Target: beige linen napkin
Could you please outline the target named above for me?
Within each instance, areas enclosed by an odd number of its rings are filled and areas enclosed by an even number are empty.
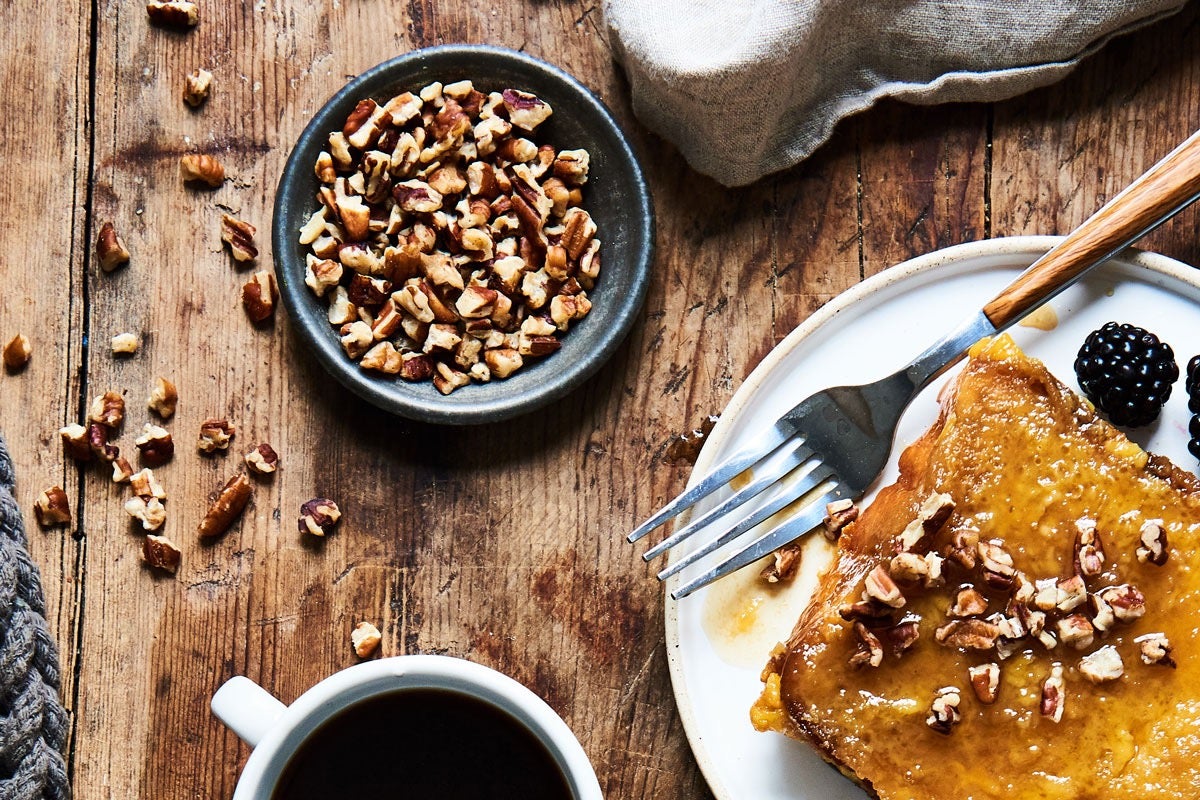
[[[635,113],[649,127],[675,144],[694,168],[727,185],[743,185],[803,160],[829,137],[837,121],[888,96],[919,104],[1003,99],[1055,81],[1113,37],[1169,15],[1183,7],[1183,0],[1042,0],[1038,2],[980,0],[605,0],[604,12],[614,50],[629,77]]]

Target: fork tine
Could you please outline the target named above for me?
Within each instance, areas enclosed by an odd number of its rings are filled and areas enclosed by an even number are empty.
[[[763,462],[762,466],[754,469],[754,477],[748,484],[721,503],[645,552],[643,556],[644,560],[649,561],[681,542],[714,520],[732,511],[774,484],[812,456],[812,451],[803,445],[802,441],[794,440],[778,450]]]
[[[736,476],[777,450],[788,438],[775,426],[760,434],[763,444],[757,447],[742,449],[713,469],[694,486],[682,493],[631,532],[627,537],[628,542],[635,542],[671,518],[725,485]]]
[[[766,503],[728,530],[699,548],[686,554],[658,573],[659,580],[664,580],[724,545],[780,511],[832,477],[834,471],[826,465],[813,462],[813,468],[798,481],[788,485],[781,485],[780,490]]]
[[[670,593],[674,600],[679,600],[723,576],[732,572],[805,535],[821,523],[825,515],[824,503],[847,496],[846,488],[838,482],[819,497],[813,500],[813,506],[808,511],[789,520],[708,571]]]

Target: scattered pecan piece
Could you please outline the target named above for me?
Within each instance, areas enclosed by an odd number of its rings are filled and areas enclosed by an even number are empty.
[[[124,505],[124,510],[132,517],[140,521],[144,529],[148,531],[158,530],[166,521],[166,510],[159,498],[152,496],[139,496],[131,497]]]
[[[23,370],[31,358],[32,348],[29,340],[24,334],[18,333],[4,346],[2,356],[3,363],[7,371],[14,373]]]
[[[114,391],[109,391],[94,398],[90,405],[88,418],[90,422],[100,424],[112,430],[119,429],[123,422],[125,409],[124,397],[119,393]]]
[[[134,442],[139,451],[142,462],[150,466],[160,466],[170,460],[174,453],[174,445],[171,433],[162,427],[147,423],[144,427],[142,434]]]
[[[117,456],[112,463],[112,479],[114,483],[128,483],[133,475],[134,471],[128,460],[123,457]]]
[[[129,480],[132,493],[137,496],[152,497],[161,500],[165,500],[167,496],[165,491],[154,475],[152,470],[148,468],[143,469],[131,475]]]
[[[211,418],[204,421],[201,425],[197,443],[197,447],[201,452],[208,453],[227,450],[231,441],[236,436],[236,427],[226,419],[220,418]]]
[[[137,336],[132,333],[127,332],[114,335],[111,340],[111,350],[114,355],[131,355],[137,352],[139,344]]]
[[[188,105],[195,108],[203,104],[209,97],[213,77],[212,73],[202,68],[198,68],[186,76],[182,97],[183,101]]]
[[[382,637],[377,627],[371,623],[363,621],[356,624],[351,634],[351,641],[354,652],[361,659],[365,659],[373,655],[380,645]]]
[[[168,537],[149,534],[143,539],[142,555],[144,562],[151,567],[163,570],[172,573],[176,572],[181,562],[181,551]]]
[[[110,428],[98,422],[91,422],[87,427],[87,440],[92,453],[96,457],[107,462],[111,462],[119,456],[119,448],[109,443]]]
[[[82,462],[90,461],[93,455],[90,443],[88,430],[85,426],[77,424],[70,424],[60,429],[59,433],[63,443],[64,453],[74,460]]]
[[[926,723],[932,730],[947,736],[961,720],[961,713],[959,709],[961,698],[959,690],[955,687],[944,687],[938,691],[931,704]]]
[[[180,160],[180,172],[183,182],[191,184],[201,184],[211,188],[218,188],[225,182],[225,169],[217,158],[208,154],[197,154],[193,153],[183,155]]]
[[[760,572],[759,578],[764,582],[771,584],[789,581],[794,578],[800,564],[802,545],[798,542],[793,542],[774,551],[771,559],[768,563]]]
[[[1166,531],[1161,519],[1147,520],[1140,529],[1140,543],[1137,548],[1135,554],[1139,562],[1162,566],[1169,559],[1169,546]]]
[[[955,502],[950,495],[943,493],[934,493],[926,498],[919,510],[917,518],[910,522],[897,538],[895,544],[897,552],[912,552],[917,550],[946,523],[955,507]]]
[[[262,270],[254,273],[249,281],[242,287],[242,303],[246,313],[252,322],[261,323],[273,316],[278,298],[278,291],[274,275],[270,271]]]
[[[262,475],[273,473],[277,470],[279,457],[270,444],[265,442],[259,444],[256,448],[245,455],[244,459],[248,467],[252,472]]]
[[[184,29],[196,26],[199,21],[198,5],[188,0],[167,0],[163,2],[156,0],[149,0],[146,5],[147,13],[152,23],[165,27],[179,29]]]
[[[328,534],[341,518],[341,510],[334,501],[324,498],[315,498],[302,504],[298,524],[299,531],[316,536],[324,536]]]
[[[225,533],[244,511],[252,493],[252,485],[247,475],[239,472],[226,482],[214,498],[198,528],[198,535],[202,538],[209,538],[219,536]]]
[[[56,485],[42,491],[35,500],[34,509],[35,516],[39,525],[44,528],[70,524],[71,514],[67,496],[62,487]]]
[[[162,377],[157,377],[152,388],[147,403],[149,409],[164,419],[170,418],[175,412],[178,401],[178,394],[176,388],[172,382]]]
[[[258,250],[254,242],[256,227],[227,213],[223,213],[221,217],[220,231],[221,239],[228,246],[233,257],[238,262],[250,262],[256,259],[258,255]]]
[[[112,222],[105,222],[101,227],[97,237],[96,248],[97,261],[104,272],[111,272],[120,266],[129,262],[131,255]]]

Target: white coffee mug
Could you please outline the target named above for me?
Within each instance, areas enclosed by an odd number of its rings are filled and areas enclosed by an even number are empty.
[[[429,688],[455,691],[475,697],[505,711],[532,732],[554,758],[570,788],[573,800],[603,800],[597,776],[583,749],[567,725],[540,697],[518,682],[490,668],[457,658],[425,654],[387,658],[361,663],[341,671],[318,683],[288,707],[248,678],[236,676],[220,687],[211,700],[212,713],[254,749],[237,784],[233,800],[268,800],[289,759],[305,739],[324,722],[353,703],[372,696],[401,689]]]

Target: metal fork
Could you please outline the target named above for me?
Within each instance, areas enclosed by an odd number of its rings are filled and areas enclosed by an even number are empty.
[[[807,398],[777,419],[771,427],[713,469],[629,534],[632,543],[749,471],[753,478],[723,501],[643,554],[647,562],[721,520],[722,527],[705,543],[657,573],[661,581],[757,528],[762,523],[795,502],[800,508],[773,529],[751,537],[750,543],[670,593],[677,600],[809,533],[823,523],[827,503],[846,498],[857,500],[877,478],[888,461],[896,426],[905,408],[930,381],[957,362],[974,342],[1002,331],[1078,279],[1085,271],[1111,257],[1200,197],[1200,130],[1148,170],[1026,270],[981,309],[897,372],[867,385],[830,387]],[[766,501],[744,517],[736,514],[748,501],[761,495]]]

